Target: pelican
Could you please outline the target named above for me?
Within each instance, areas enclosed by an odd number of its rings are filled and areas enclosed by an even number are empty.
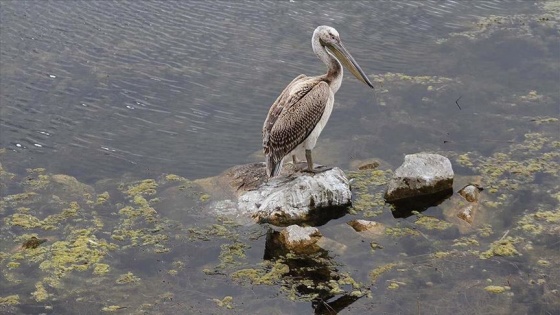
[[[296,153],[304,148],[307,164],[307,171],[313,172],[313,162],[311,153],[321,132],[326,124],[332,112],[334,100],[334,95],[340,88],[343,76],[342,64],[358,79],[373,89],[373,85],[354,59],[342,44],[339,34],[332,26],[320,26],[315,29],[312,38],[312,47],[314,52],[318,57],[328,68],[327,74],[309,77],[301,74],[289,83],[270,108],[263,126],[263,147],[266,160],[266,168],[268,177],[274,177],[281,171],[283,158],[291,154],[295,166],[296,163]]]

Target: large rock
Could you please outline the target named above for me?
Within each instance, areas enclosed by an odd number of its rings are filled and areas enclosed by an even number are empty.
[[[433,194],[452,189],[454,175],[451,164],[448,158],[437,154],[418,153],[405,156],[405,161],[395,172],[393,178],[389,181],[387,190],[385,195],[385,199],[390,202],[408,198]]]
[[[323,223],[333,218],[339,217],[345,213],[346,207],[351,204],[351,193],[348,180],[342,170],[336,167],[329,169],[320,169],[315,173],[292,171],[285,172],[280,176],[269,179],[266,178],[264,163],[254,163],[232,167],[216,178],[208,179],[197,182],[211,190],[220,190],[221,195],[228,189],[232,198],[221,200],[213,205],[218,214],[251,217],[258,222],[266,222],[278,225],[286,225],[304,222]]]

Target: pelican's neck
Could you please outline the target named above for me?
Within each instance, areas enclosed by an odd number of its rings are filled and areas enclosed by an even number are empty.
[[[343,73],[343,69],[339,61],[332,55],[327,51],[326,47],[321,44],[318,34],[314,33],[312,40],[312,46],[314,52],[324,64],[326,64],[328,68],[328,72],[324,76],[334,94],[340,87],[342,81]]]

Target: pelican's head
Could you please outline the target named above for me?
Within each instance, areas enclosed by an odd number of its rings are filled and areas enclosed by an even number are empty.
[[[322,46],[327,48],[328,52],[332,53],[344,66],[348,68],[355,77],[362,82],[373,88],[373,85],[369,79],[351,55],[342,44],[338,31],[332,27],[323,25],[316,28],[313,35],[313,39],[318,38],[319,42]]]

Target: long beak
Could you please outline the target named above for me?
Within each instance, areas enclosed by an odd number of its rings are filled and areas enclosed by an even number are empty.
[[[374,86],[355,60],[342,44],[340,42],[336,44],[328,44],[327,46],[330,50],[338,59],[344,66],[348,68],[355,77],[362,82],[366,84],[372,88],[374,88]]]

